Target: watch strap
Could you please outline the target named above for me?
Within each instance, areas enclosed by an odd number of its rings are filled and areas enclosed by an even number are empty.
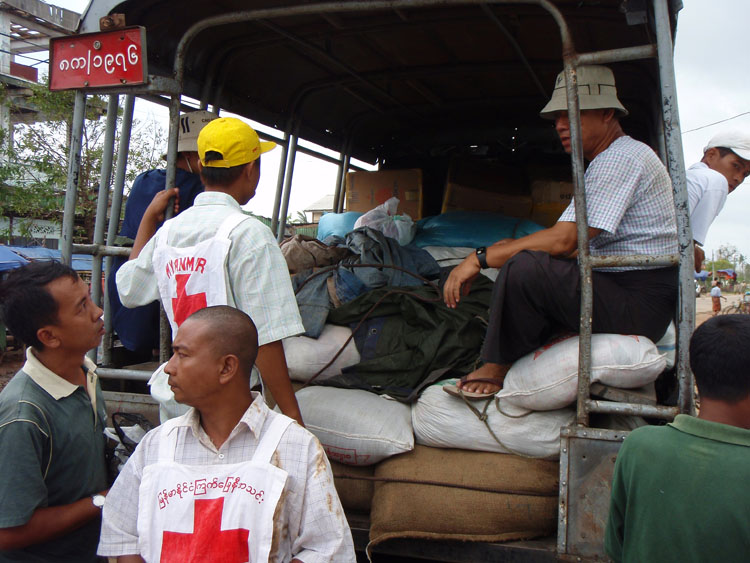
[[[490,268],[487,262],[487,255],[486,257],[487,248],[483,246],[476,249],[476,256],[481,268],[484,269]]]

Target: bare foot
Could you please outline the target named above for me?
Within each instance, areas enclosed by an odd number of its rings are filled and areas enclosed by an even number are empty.
[[[466,392],[485,393],[483,394],[494,393],[502,389],[504,379],[511,365],[484,363],[480,368],[466,376],[465,381],[457,383],[457,387]],[[471,382],[475,379],[488,379],[497,380],[497,383],[479,382]]]

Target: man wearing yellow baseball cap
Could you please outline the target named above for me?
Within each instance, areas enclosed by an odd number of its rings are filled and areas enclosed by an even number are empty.
[[[242,120],[235,118],[219,118],[208,123],[200,132],[197,143],[205,192],[197,197],[193,206],[157,228],[171,197],[177,197],[177,189],[166,190],[157,196],[144,214],[129,260],[117,273],[117,287],[121,301],[127,307],[135,307],[158,299],[162,301],[174,334],[183,321],[195,311],[208,306],[225,305],[236,307],[249,315],[258,328],[259,349],[256,364],[263,380],[284,414],[303,423],[289,378],[281,339],[304,332],[286,263],[269,228],[251,216],[243,213],[241,207],[254,196],[260,177],[260,156],[277,146],[271,142],[261,142],[256,132]]]

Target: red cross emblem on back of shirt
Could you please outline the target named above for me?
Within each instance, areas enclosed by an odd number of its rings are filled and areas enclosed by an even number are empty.
[[[183,533],[168,531],[164,531],[160,559],[161,563],[201,563],[210,562],[233,563],[246,563],[249,559],[248,541],[249,529],[239,529],[221,530],[221,523],[224,498],[210,499],[195,500],[193,533]]]
[[[207,307],[206,292],[189,295],[187,293],[186,286],[191,274],[176,274],[175,279],[177,286],[177,297],[172,299],[172,308],[174,320],[178,327],[193,313],[203,308]]]

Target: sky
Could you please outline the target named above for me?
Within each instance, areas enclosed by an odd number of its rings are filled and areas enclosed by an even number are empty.
[[[678,30],[675,45],[675,69],[682,136],[686,167],[700,160],[705,144],[716,133],[729,128],[743,129],[750,132],[750,67],[746,60],[747,47],[742,39],[750,21],[750,0],[683,0],[684,7],[678,17]],[[750,260],[750,179],[733,192],[709,231],[705,246],[707,259],[723,245],[733,245]],[[333,191],[337,167],[298,153],[294,172],[289,214],[295,217],[298,211]],[[246,207],[257,214],[270,216],[273,206],[280,149],[264,155],[262,176],[256,195]],[[136,108],[136,119],[155,119],[166,124],[168,113],[165,108],[139,101]],[[88,4],[88,0],[54,0],[50,3],[82,13]],[[745,113],[747,114],[716,125],[711,124]]]

